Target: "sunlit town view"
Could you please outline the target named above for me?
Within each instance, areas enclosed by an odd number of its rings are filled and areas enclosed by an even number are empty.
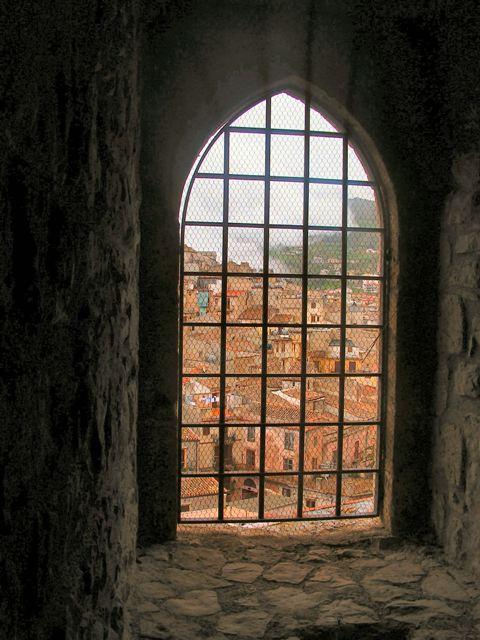
[[[376,512],[380,461],[383,261],[383,230],[375,187],[354,148],[334,124],[296,98],[282,92],[251,107],[208,142],[186,186],[182,211],[182,280],[180,448],[180,508],[182,521],[243,521],[371,515]]]

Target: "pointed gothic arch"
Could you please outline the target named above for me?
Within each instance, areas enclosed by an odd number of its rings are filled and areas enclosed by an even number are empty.
[[[233,116],[209,139],[196,160],[184,187],[181,210],[181,291],[179,441],[195,435],[199,438],[199,466],[186,472],[179,461],[179,513],[181,522],[253,521],[369,517],[379,514],[381,494],[385,424],[383,373],[386,369],[383,335],[386,294],[385,248],[387,244],[384,206],[372,171],[346,127],[310,99],[282,89],[268,94]],[[258,497],[246,510],[230,488],[252,477],[259,488]],[[184,492],[196,485],[198,493],[208,483],[208,498],[197,500],[197,509],[181,512],[182,500],[192,499]],[[202,436],[205,423],[210,425],[209,442]]]

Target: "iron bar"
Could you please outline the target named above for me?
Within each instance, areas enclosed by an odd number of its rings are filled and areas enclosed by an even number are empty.
[[[270,128],[271,124],[271,97],[266,98],[266,121],[265,144],[265,174],[264,205],[264,226],[263,276],[262,321],[262,368],[261,391],[261,411],[260,420],[261,424],[260,437],[260,472],[264,473],[265,467],[266,429],[265,425],[267,418],[266,412],[267,404],[267,381],[268,359],[267,343],[268,339],[268,309],[269,287],[268,273],[269,271],[269,236],[270,214],[270,170],[271,136]],[[260,475],[258,516],[260,520],[264,518],[264,508],[265,486],[264,477]]]
[[[330,373],[305,373],[301,372],[295,373],[269,373],[265,375],[267,379],[287,379],[301,379],[302,377],[309,378],[342,378],[338,372]],[[253,378],[261,378],[264,374],[259,372],[260,373],[226,373],[222,375],[226,378],[238,378],[242,379]],[[344,376],[348,378],[363,377],[382,377],[382,372],[366,372],[345,372]],[[208,378],[217,378],[223,374],[218,373],[197,373],[186,370],[183,373],[183,377]]]
[[[249,477],[267,477],[276,478],[281,476],[292,477],[298,476],[298,470],[286,471],[281,470],[277,471],[270,470],[263,472],[256,470],[245,470],[247,471],[237,470],[232,471],[226,470],[222,473],[214,471],[196,472],[183,472],[183,477],[197,478],[216,478],[221,476],[238,477],[236,476]],[[379,472],[379,466],[374,467],[352,468],[349,467],[340,472],[336,469],[325,468],[312,471],[303,471],[302,476],[312,476],[337,475],[341,473],[347,475],[354,473],[358,473],[371,474]]]
[[[379,324],[346,324],[346,329],[375,329],[380,330],[384,327]],[[203,323],[186,321],[182,324],[185,326],[204,327],[221,327],[221,322],[207,322]],[[227,322],[227,327],[263,327],[262,323],[248,322]],[[339,329],[342,325],[336,324],[307,323],[307,328],[328,329]],[[304,325],[300,323],[275,323],[269,322],[267,326],[272,327],[300,328]]]
[[[265,176],[256,174],[238,174],[230,173],[228,176],[231,180],[258,181],[265,181]],[[339,178],[320,178],[308,177],[308,182],[312,184],[321,184],[342,186],[343,180]],[[278,176],[270,176],[269,181],[274,182],[302,183],[306,180],[304,177],[290,176]],[[226,177],[226,173],[199,173],[194,173],[194,179],[198,178],[205,179],[221,179]],[[371,187],[375,186],[375,182],[369,181],[355,180],[348,181],[348,186],[360,186]]]
[[[307,386],[306,376],[307,368],[307,345],[308,335],[306,326],[308,318],[308,251],[309,247],[308,243],[309,201],[309,186],[308,179],[310,172],[310,139],[309,135],[310,125],[310,100],[308,97],[305,102],[304,151],[304,174],[303,207],[302,268],[302,317],[301,340],[301,373],[300,402],[299,458],[297,498],[297,518],[303,518],[303,480],[305,449],[306,392]]]
[[[308,522],[317,521],[323,521],[336,520],[340,519],[345,520],[361,519],[378,517],[379,513],[373,511],[366,514],[354,514],[356,515],[343,514],[340,518],[335,515],[331,516],[325,516],[323,515],[315,518],[306,516],[302,517],[302,521]],[[243,518],[235,519],[228,520],[223,523],[236,524],[246,524],[265,523],[276,524],[286,522],[297,522],[299,521],[298,517],[281,517],[279,518],[265,518],[261,520],[257,519],[247,519]],[[214,519],[185,519],[181,521],[181,525],[200,524],[219,524],[219,521]]]
[[[346,337],[347,274],[348,238],[347,230],[348,218],[348,187],[347,183],[348,173],[348,138],[345,137],[343,143],[343,176],[342,199],[342,277],[341,300],[340,356],[340,378],[338,412],[339,423],[338,428],[337,455],[337,467],[339,471],[337,478],[336,503],[336,515],[341,516],[342,494],[342,480],[343,452],[343,443],[345,391],[345,359]]]
[[[305,135],[305,130],[299,129],[295,129],[269,128],[267,124],[267,128],[257,127],[244,127],[231,125],[227,127],[228,132],[242,133],[265,134],[269,133],[277,135],[283,135],[296,137]],[[342,139],[346,134],[338,132],[316,131],[311,131],[310,134],[313,137],[331,138]]]
[[[242,428],[253,427],[257,428],[260,426],[260,422],[246,422],[242,423],[236,422],[229,422],[221,425],[217,422],[207,422],[197,423],[194,422],[190,423],[183,423],[182,427],[191,428],[200,428],[204,427],[217,428],[227,427],[238,428]],[[382,420],[360,420],[354,421],[344,420],[344,426],[382,426]],[[278,422],[272,423],[266,422],[265,427],[272,428],[299,427],[299,423],[285,422]],[[305,421],[305,427],[336,427],[339,421],[327,422],[313,422]]]
[[[226,330],[227,308],[227,275],[224,267],[222,273],[221,308],[220,368],[219,419],[220,424],[225,423],[226,403],[225,386],[226,380],[225,376],[226,366]],[[228,258],[228,229],[229,207],[229,181],[228,177],[229,165],[229,133],[225,131],[224,138],[224,170],[225,172],[223,194],[223,227],[222,250],[222,263],[223,267],[227,264]],[[218,517],[219,521],[223,521],[224,501],[224,460],[225,432],[223,428],[219,433],[219,472],[220,472],[218,484]]]
[[[264,272],[239,272],[227,271],[226,274],[230,278],[263,278]],[[209,271],[202,272],[192,271],[185,271],[184,275],[187,277],[203,277],[220,278],[223,272]],[[301,279],[303,276],[299,273],[272,273],[264,275],[267,279]],[[348,280],[363,281],[378,281],[380,282],[384,280],[384,276],[368,275],[351,275],[347,274],[346,277]],[[342,281],[342,276],[338,274],[309,274],[309,280],[333,280]]]
[[[292,229],[303,230],[303,224],[292,224],[284,223],[280,224],[274,223],[265,224],[261,223],[228,222],[229,228],[257,228],[262,229],[265,227],[272,229]],[[192,220],[185,222],[184,226],[190,227],[223,227],[223,223],[213,221]],[[347,232],[382,233],[385,231],[383,227],[347,227]],[[341,233],[342,226],[322,225],[308,225],[308,229],[314,231],[329,231]],[[271,277],[276,277],[274,273]],[[244,275],[246,273],[240,272]]]

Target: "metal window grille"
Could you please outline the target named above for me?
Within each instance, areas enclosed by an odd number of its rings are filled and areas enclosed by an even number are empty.
[[[385,365],[383,310],[385,306],[385,232],[379,190],[362,155],[347,132],[306,98],[284,92],[270,95],[236,115],[209,140],[199,156],[185,186],[181,215],[179,466],[178,521],[190,523],[277,521],[369,517],[379,514],[384,436],[382,377]]]

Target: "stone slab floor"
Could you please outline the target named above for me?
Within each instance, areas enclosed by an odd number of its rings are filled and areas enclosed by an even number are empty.
[[[446,564],[438,548],[404,544],[387,537],[380,528],[354,531],[350,528],[328,529],[322,533],[307,529],[302,532],[286,528],[275,531],[207,528],[183,527],[176,541],[140,551],[137,565],[133,609],[133,636],[140,639],[191,640],[206,638],[213,640],[274,639],[297,640],[347,639],[480,640],[480,585],[475,578]]]

